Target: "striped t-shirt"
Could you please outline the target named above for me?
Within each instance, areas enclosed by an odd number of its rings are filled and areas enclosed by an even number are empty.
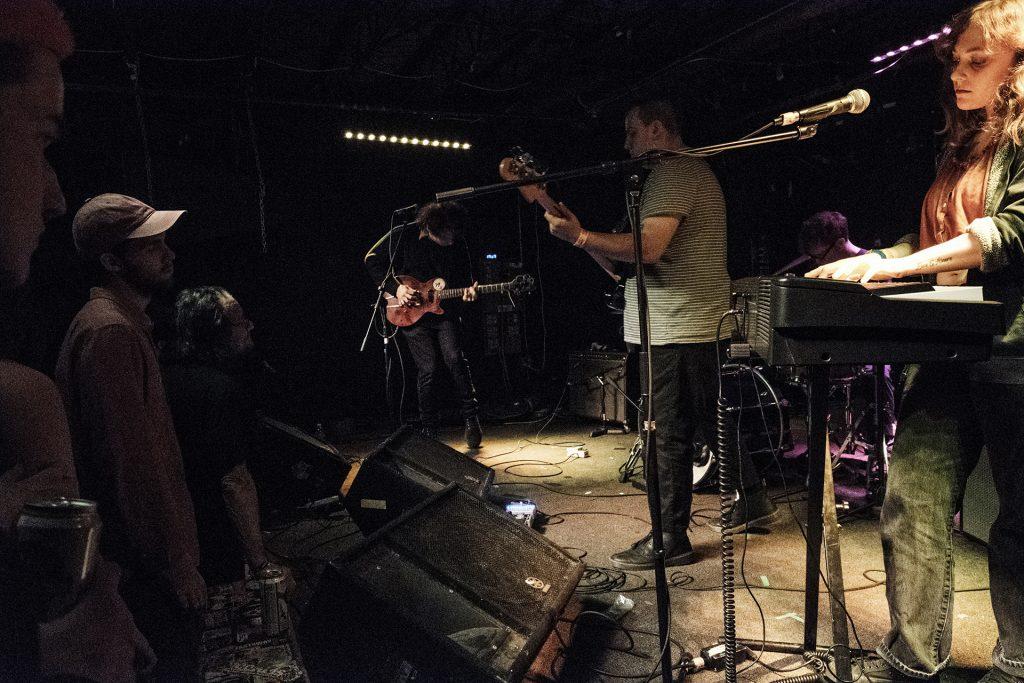
[[[724,200],[719,183],[707,163],[700,159],[680,157],[660,162],[645,182],[641,196],[640,217],[672,216],[680,219],[680,224],[661,257],[655,264],[645,264],[650,312],[651,341],[653,345],[707,342],[714,341],[720,318],[730,307],[730,282],[726,265],[726,217]],[[624,314],[624,337],[626,342],[640,343],[635,280],[631,278],[626,282],[626,304]]]

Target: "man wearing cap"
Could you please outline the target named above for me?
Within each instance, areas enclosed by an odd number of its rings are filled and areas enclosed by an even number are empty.
[[[89,300],[73,319],[61,349],[55,374],[67,408],[83,494],[98,501],[104,525],[104,551],[126,569],[122,591],[140,627],[156,650],[160,664],[186,660],[189,650],[185,610],[204,606],[207,588],[198,570],[199,552],[193,507],[184,478],[182,460],[151,335],[152,324],[145,311],[154,294],[172,286],[174,254],[164,242],[165,234],[184,211],[158,211],[136,199],[118,194],[104,194],[86,201],[73,220],[73,236],[77,251],[101,273],[102,283],[91,290]]]

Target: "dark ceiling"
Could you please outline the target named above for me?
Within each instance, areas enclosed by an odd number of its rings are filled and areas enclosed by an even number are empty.
[[[871,79],[871,57],[934,31],[965,3],[954,0],[688,0],[527,0],[327,2],[268,0],[167,1],[163,0],[64,1],[78,38],[79,52],[68,64],[68,80],[73,88],[130,88],[133,72],[146,93],[169,92],[188,97],[242,97],[349,108],[432,114],[441,117],[579,120],[619,116],[630,98],[664,93],[737,126],[788,104],[830,97]],[[918,59],[927,48],[911,52],[905,59]]]
[[[631,100],[654,96],[670,99],[683,110],[685,138],[691,145],[724,141],[749,132],[780,113],[865,88],[874,102],[863,116],[833,118],[810,140],[742,150],[713,160],[728,201],[730,274],[772,273],[796,255],[796,225],[810,213],[827,207],[849,215],[853,240],[862,245],[889,244],[917,223],[921,198],[931,181],[941,119],[936,96],[940,70],[926,46],[895,60],[872,65],[871,58],[939,30],[965,0],[519,0],[377,0],[57,0],[66,10],[80,49],[66,63],[66,135],[50,150],[71,208],[100,192],[126,192],[162,208],[188,208],[188,218],[174,230],[179,286],[220,283],[238,296],[257,325],[261,346],[336,411],[379,418],[384,372],[377,350],[358,355],[366,328],[364,310],[376,293],[361,268],[364,252],[387,227],[393,208],[430,200],[437,191],[497,182],[497,163],[512,145],[523,145],[556,171],[622,157],[622,116]],[[495,257],[485,265],[536,274],[541,292],[527,302],[521,323],[532,368],[543,368],[562,351],[621,340],[600,299],[605,276],[577,250],[549,237],[541,215],[510,192],[467,201],[475,218],[472,254]],[[76,305],[67,290],[84,297],[84,278],[75,279],[67,221],[52,226],[34,269],[41,309],[54,319],[32,353],[54,353]],[[551,187],[590,227],[607,228],[622,217],[622,178],[608,174]],[[340,132],[351,126],[469,140],[473,149],[462,151],[348,142]],[[492,360],[474,367],[496,393],[519,374]]]

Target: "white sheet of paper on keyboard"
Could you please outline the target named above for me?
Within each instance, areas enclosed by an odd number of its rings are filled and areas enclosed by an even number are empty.
[[[982,286],[940,286],[936,285],[933,291],[906,293],[901,294],[881,295],[885,298],[930,301],[963,303],[980,302],[984,301],[983,290]]]

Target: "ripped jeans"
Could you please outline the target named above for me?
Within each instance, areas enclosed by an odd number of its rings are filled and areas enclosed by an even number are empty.
[[[933,364],[909,367],[881,519],[881,531],[891,629],[877,652],[894,668],[912,677],[929,677],[949,665],[954,614],[952,521],[962,502],[966,481],[977,463],[982,446],[987,447],[999,500],[999,514],[991,530],[988,550],[991,600],[1000,635],[993,656],[994,665],[1010,674],[1024,677],[1024,384],[971,380],[971,366],[960,364]]]

